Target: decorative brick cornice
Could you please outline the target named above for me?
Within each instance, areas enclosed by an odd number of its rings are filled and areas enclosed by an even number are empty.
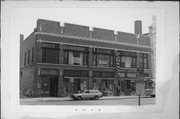
[[[76,39],[84,40],[89,41],[100,42],[105,43],[116,44],[130,46],[144,48],[151,49],[151,47],[150,46],[136,45],[130,44],[122,43],[115,41],[110,41],[97,39],[91,38],[87,38],[76,36],[71,36],[60,34],[51,33],[43,32],[35,32],[35,35],[45,35],[59,37],[69,38]]]

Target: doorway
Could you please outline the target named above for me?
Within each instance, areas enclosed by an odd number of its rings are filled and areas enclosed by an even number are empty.
[[[58,95],[58,78],[50,78],[50,97],[57,97]]]

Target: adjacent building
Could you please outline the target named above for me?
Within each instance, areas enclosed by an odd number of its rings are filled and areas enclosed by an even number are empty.
[[[116,33],[112,30],[97,28],[94,27],[92,30],[87,26],[66,23],[62,27],[59,22],[41,19],[37,19],[37,25],[33,32],[25,39],[23,35],[20,35],[20,90],[22,94],[25,91],[30,90],[36,96],[67,96],[72,93],[76,93],[82,90],[89,89],[98,89],[105,95],[132,95],[135,91],[135,81],[142,79],[151,79],[152,75],[151,58],[151,48],[150,35],[142,35],[142,22],[138,20],[135,23],[135,34],[117,31]]]

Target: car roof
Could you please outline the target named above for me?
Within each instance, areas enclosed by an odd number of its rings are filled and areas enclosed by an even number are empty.
[[[97,93],[101,91],[98,90],[85,90],[93,93]]]

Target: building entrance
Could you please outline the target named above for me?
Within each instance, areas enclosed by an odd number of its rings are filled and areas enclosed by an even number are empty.
[[[50,97],[57,97],[58,95],[58,78],[50,78]]]

